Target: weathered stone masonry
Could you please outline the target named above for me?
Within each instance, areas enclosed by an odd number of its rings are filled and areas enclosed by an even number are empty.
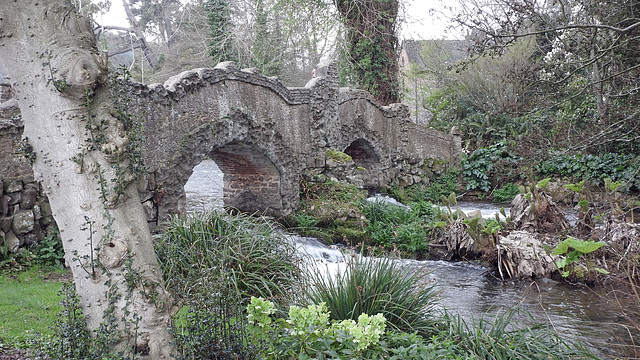
[[[0,247],[6,246],[8,250],[14,251],[23,246],[29,246],[41,240],[47,235],[51,235],[57,230],[49,204],[38,182],[34,180],[33,172],[29,163],[19,152],[23,126],[16,99],[12,99],[10,86],[0,84],[0,224]],[[1,241],[4,237],[5,243]]]
[[[395,184],[406,186],[424,180],[424,175],[433,169],[433,163],[457,166],[460,161],[460,139],[456,136],[442,133],[412,123],[406,105],[379,106],[367,92],[338,87],[336,69],[331,66],[319,70],[320,76],[310,81],[305,88],[287,88],[275,79],[262,76],[250,69],[238,70],[233,63],[221,63],[214,69],[198,69],[185,72],[170,79],[164,84],[136,85],[134,91],[140,111],[144,113],[145,162],[154,172],[154,186],[162,191],[162,200],[158,202],[157,218],[162,219],[168,215],[184,213],[185,196],[183,188],[194,167],[206,158],[214,159],[224,173],[224,204],[246,211],[258,211],[276,215],[288,214],[296,209],[299,199],[299,181],[302,174],[322,174],[348,179],[366,188],[379,189]],[[328,150],[344,152],[352,156],[353,162],[346,164],[352,171],[344,174],[344,164],[336,164],[326,157]]]
[[[299,183],[301,176],[319,176],[349,180],[364,188],[377,189],[394,185],[406,186],[421,181],[434,169],[460,165],[460,140],[458,136],[438,132],[412,123],[406,105],[380,106],[364,91],[338,87],[336,69],[332,66],[320,68],[317,77],[311,80],[305,88],[286,88],[277,79],[265,77],[250,69],[239,70],[233,63],[221,63],[214,69],[196,69],[177,75],[163,84],[145,85],[131,82],[132,113],[142,114],[143,144],[143,157],[149,172],[145,185],[140,187],[142,201],[149,215],[148,219],[153,228],[169,215],[185,213],[184,186],[197,164],[208,158],[213,159],[224,173],[224,205],[250,212],[263,212],[273,215],[285,215],[295,210],[299,200]],[[7,189],[9,179],[17,179],[28,185],[33,177],[27,167],[6,144],[15,144],[14,138],[20,135],[20,124],[13,120],[13,125],[2,129],[0,148],[1,159],[12,159],[11,164],[21,161],[20,170],[0,173]],[[341,152],[351,155],[352,161],[337,161],[327,154]]]

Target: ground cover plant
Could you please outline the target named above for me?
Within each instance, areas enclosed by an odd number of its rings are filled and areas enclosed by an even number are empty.
[[[406,206],[387,202],[383,200],[376,200],[372,201],[362,201],[360,210],[367,220],[366,233],[367,244],[380,247],[389,250],[397,249],[412,257],[425,257],[428,252],[428,238],[433,229],[432,225],[436,220],[437,210],[432,204],[422,201],[410,203]]]
[[[58,294],[63,282],[59,280],[67,273],[60,270],[51,271],[35,266],[19,271],[6,271],[0,274],[0,342],[15,347],[22,347],[27,346],[28,341],[36,333],[50,334],[49,326],[53,324],[61,309]],[[46,273],[50,273],[53,280],[45,280]]]

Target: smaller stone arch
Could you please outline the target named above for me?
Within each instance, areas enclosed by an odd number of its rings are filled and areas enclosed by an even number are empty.
[[[363,181],[364,187],[367,189],[374,190],[381,189],[383,180],[381,179],[382,172],[380,159],[371,143],[363,138],[359,138],[346,147],[343,152],[350,156],[358,168]]]
[[[283,209],[281,190],[281,174],[273,162],[263,152],[248,144],[237,141],[233,141],[212,151],[210,156],[216,163],[223,173],[224,189],[223,193],[224,205],[245,212],[262,211],[267,214],[273,215],[280,214]]]

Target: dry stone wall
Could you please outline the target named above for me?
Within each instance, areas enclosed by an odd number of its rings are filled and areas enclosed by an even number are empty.
[[[0,240],[0,247],[5,247],[11,251],[15,251],[20,247],[32,245],[57,231],[48,201],[38,182],[34,181],[33,173],[28,160],[21,152],[28,151],[23,148],[26,144],[21,141],[23,125],[16,99],[12,99],[10,86],[0,83],[0,159],[3,159],[0,163],[0,239],[5,239],[4,244]]]

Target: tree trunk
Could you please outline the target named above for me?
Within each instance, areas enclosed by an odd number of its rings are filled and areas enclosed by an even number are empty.
[[[123,6],[129,22],[131,27],[131,31],[135,34],[138,39],[140,45],[144,55],[151,68],[155,68],[157,63],[155,55],[152,50],[149,46],[145,39],[143,31],[138,24],[127,0],[122,0]]]
[[[122,120],[110,115],[115,113],[108,89],[103,84],[106,77],[106,63],[98,53],[89,22],[79,16],[69,0],[0,0],[0,65],[6,73],[16,92],[24,123],[24,134],[35,151],[34,173],[48,196],[64,245],[66,260],[70,264],[89,330],[97,330],[102,324],[115,327],[114,333],[107,334],[113,341],[113,350],[150,359],[169,358],[172,351],[169,330],[173,313],[172,299],[164,289],[144,211],[137,194],[137,179],[128,161],[132,145]]]
[[[398,42],[396,34],[396,26],[399,8],[399,2],[395,0],[333,0],[341,16],[347,32],[346,36],[348,49],[348,55],[360,86],[374,95],[377,100],[384,105],[400,102],[400,94],[398,60]]]

